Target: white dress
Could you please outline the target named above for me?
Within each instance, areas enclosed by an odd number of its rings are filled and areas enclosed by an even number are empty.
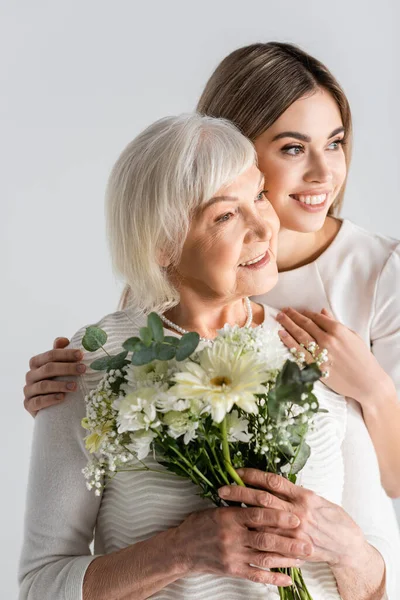
[[[211,507],[210,502],[199,497],[193,484],[170,473],[163,475],[152,473],[122,473],[115,477],[100,498],[87,490],[81,470],[89,459],[83,440],[84,434],[80,422],[85,413],[83,398],[88,391],[97,385],[100,375],[96,372],[89,372],[79,379],[80,388],[63,403],[40,412],[35,420],[25,524],[25,536],[19,575],[21,585],[20,600],[81,600],[85,571],[94,557],[114,551],[148,538],[161,531],[179,524],[189,513]],[[392,559],[398,560],[397,537],[390,530],[391,524],[384,502],[374,452],[365,463],[364,445],[353,449],[351,440],[346,441],[346,401],[318,383],[317,397],[330,413],[319,415],[316,430],[309,439],[313,452],[299,483],[340,504],[345,497],[353,499],[354,514],[364,526],[365,535],[383,553],[389,573],[393,571]],[[252,599],[275,600],[279,597],[276,588],[233,578],[208,575],[196,575],[175,581],[151,597],[164,600],[245,600]],[[121,310],[106,317],[98,324],[110,334],[106,347],[109,352],[115,353],[127,337],[135,335],[144,323],[144,316]],[[339,600],[335,579],[328,565],[310,563],[303,568],[304,577],[315,600]],[[359,472],[360,481],[345,476],[347,468]],[[79,348],[83,333],[83,328],[73,338],[72,345]],[[94,555],[89,551],[94,531]],[[277,326],[275,320],[265,312],[272,326]],[[389,588],[389,600],[398,600]],[[88,365],[97,355],[91,355],[86,357]]]

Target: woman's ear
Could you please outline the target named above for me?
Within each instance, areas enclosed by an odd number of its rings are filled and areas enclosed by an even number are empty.
[[[160,267],[164,268],[164,269],[168,268],[171,264],[171,260],[168,252],[164,249],[159,249],[157,252],[157,261]]]

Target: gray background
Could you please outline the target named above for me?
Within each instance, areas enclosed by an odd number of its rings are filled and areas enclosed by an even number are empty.
[[[119,152],[145,125],[162,116],[192,110],[211,71],[224,56],[236,47],[257,41],[281,40],[297,43],[326,63],[344,86],[353,108],[355,127],[354,159],[343,214],[366,228],[400,238],[398,193],[400,148],[399,97],[398,2],[385,0],[376,3],[304,1],[300,2],[236,1],[128,1],[108,2],[104,0],[37,2],[0,1],[0,43],[1,71],[0,119],[1,275],[2,338],[0,367],[2,388],[1,467],[1,596],[8,599],[17,597],[15,573],[21,543],[24,503],[33,419],[22,409],[22,389],[30,355],[48,349],[56,335],[70,336],[84,324],[93,322],[116,307],[120,289],[111,272],[104,231],[103,196],[107,176]]]

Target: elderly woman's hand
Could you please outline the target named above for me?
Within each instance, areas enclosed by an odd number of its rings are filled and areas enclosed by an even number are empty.
[[[328,501],[309,490],[293,484],[283,477],[273,474],[254,469],[239,469],[238,473],[247,487],[235,486],[225,486],[219,490],[220,497],[226,500],[244,503],[249,506],[267,507],[273,509],[287,511],[299,517],[301,523],[298,527],[286,531],[286,535],[292,537],[296,540],[311,544],[313,551],[305,560],[312,562],[325,562],[334,568],[352,567],[370,553],[369,546],[360,528],[341,507]],[[269,526],[262,530],[269,535],[282,535],[282,530]]]
[[[299,524],[299,519],[288,509],[224,507],[191,513],[176,530],[176,547],[180,549],[181,559],[188,573],[197,573],[201,572],[247,579],[251,581],[283,587],[291,584],[291,579],[287,575],[261,570],[268,568],[299,567],[312,552],[312,547],[308,540],[296,539],[294,533]],[[269,528],[271,533],[263,533],[262,528]]]

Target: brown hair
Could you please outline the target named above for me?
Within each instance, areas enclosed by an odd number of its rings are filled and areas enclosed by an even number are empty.
[[[328,69],[318,60],[296,46],[288,43],[270,42],[253,44],[236,50],[223,59],[209,79],[197,105],[197,111],[205,115],[227,119],[234,123],[244,135],[253,141],[271,126],[296,100],[313,93],[319,88],[325,88],[337,102],[345,129],[345,142],[344,149],[347,167],[349,167],[351,157],[352,125],[351,111],[346,95],[338,82]],[[342,205],[346,181],[328,213],[339,214]],[[125,286],[118,309],[126,308],[130,302],[129,286]]]
[[[322,63],[296,46],[286,43],[270,42],[253,44],[236,50],[223,59],[209,79],[197,105],[198,112],[209,116],[226,118],[234,123],[246,137],[253,141],[265,131],[297,100],[314,92],[319,88],[325,88],[337,102],[345,129],[345,141],[344,150],[348,167],[351,156],[352,123],[350,106],[345,93],[336,79]],[[329,214],[338,214],[341,208],[345,189],[345,184],[330,209]]]

